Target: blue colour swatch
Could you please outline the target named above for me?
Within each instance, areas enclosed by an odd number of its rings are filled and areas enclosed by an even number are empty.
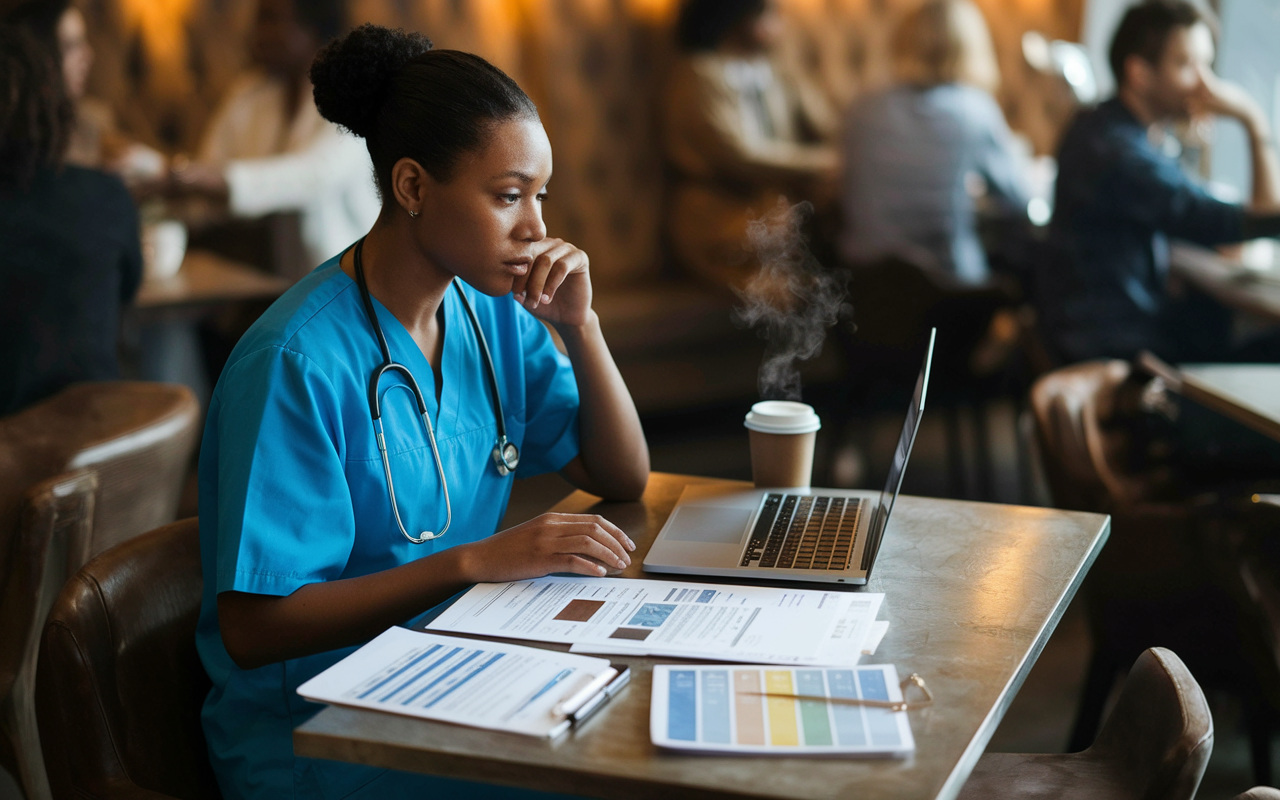
[[[729,671],[702,671],[701,704],[703,733],[701,741],[726,744],[731,742],[730,719]]]
[[[866,733],[862,719],[862,707],[851,705],[836,704],[832,706],[832,713],[839,743],[846,746],[861,746],[867,743]],[[830,696],[851,699],[858,697],[853,670],[828,670],[827,676],[830,687]]]
[[[892,712],[888,709],[865,707],[867,724],[873,745],[898,745],[900,741],[898,727]],[[890,700],[882,672],[870,670],[859,670],[859,682],[864,699],[881,700]]]
[[[672,670],[669,675],[669,684],[668,737],[673,740],[696,741],[696,673],[691,670]]]

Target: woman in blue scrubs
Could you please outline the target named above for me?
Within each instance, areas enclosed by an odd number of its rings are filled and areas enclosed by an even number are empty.
[[[212,761],[225,797],[510,796],[511,790],[293,756],[290,731],[319,709],[297,697],[296,687],[390,626],[404,623],[473,583],[533,578],[557,571],[599,576],[627,566],[634,543],[600,516],[549,514],[497,534],[514,476],[500,474],[492,454],[498,431],[490,377],[475,328],[489,344],[508,437],[521,450],[516,477],[557,470],[576,486],[610,499],[637,499],[650,468],[647,447],[633,403],[600,334],[585,252],[546,234],[541,211],[552,169],[551,147],[531,101],[510,78],[475,55],[432,49],[424,36],[365,25],[322,50],[310,72],[320,114],[366,140],[383,200],[382,214],[360,245],[323,264],[277,301],[237,344],[211,400],[200,460],[200,519],[204,592],[196,643],[213,684],[202,715]],[[402,532],[395,516],[371,417],[368,381],[385,359],[356,282],[359,265],[391,358],[409,368],[422,392],[451,502],[451,523],[443,536],[418,544],[407,538],[445,525],[445,493],[427,430],[401,372],[387,372],[377,386]],[[558,352],[543,323],[555,327],[568,354]],[[456,286],[475,310],[473,323]]]

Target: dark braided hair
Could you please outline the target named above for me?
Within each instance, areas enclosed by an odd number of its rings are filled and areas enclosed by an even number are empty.
[[[15,185],[24,190],[28,187],[39,169],[59,166],[66,148],[74,116],[72,104],[66,93],[57,53],[28,29],[0,23],[0,185]]]

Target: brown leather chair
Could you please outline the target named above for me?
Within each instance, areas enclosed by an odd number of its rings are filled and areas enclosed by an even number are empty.
[[[195,635],[202,588],[197,520],[191,517],[120,544],[89,562],[67,583],[49,615],[40,648],[36,687],[36,709],[46,766],[55,800],[91,797],[202,800],[219,797],[200,722],[200,709],[211,685],[196,652]]]
[[[1139,470],[1131,457],[1138,446],[1131,437],[1133,393],[1124,398],[1131,367],[1124,361],[1096,361],[1073,365],[1044,375],[1032,388],[1031,401],[1046,475],[1056,506],[1111,514],[1111,537],[1087,576],[1081,591],[1094,648],[1067,750],[1083,750],[1092,740],[1114,681],[1145,648],[1162,645],[1178,651],[1203,684],[1224,688],[1241,696],[1247,710],[1253,743],[1255,779],[1266,782],[1270,777],[1264,720],[1265,690],[1252,653],[1256,636],[1235,593],[1224,556],[1206,533],[1214,515],[1174,491],[1169,476],[1158,467]]]
[[[194,396],[186,387],[168,384],[123,381],[76,384],[35,405],[0,420],[0,528],[16,525],[16,510],[23,491],[36,482],[71,469],[93,469],[98,475],[99,488],[95,504],[92,538],[79,561],[71,565],[73,571],[88,558],[120,542],[173,520],[196,442],[200,411]]]
[[[34,691],[37,654],[43,623],[67,576],[67,558],[82,552],[89,533],[97,484],[96,475],[89,470],[63,474],[41,482],[26,492],[14,540],[0,543],[0,764],[16,778],[28,800],[49,797],[35,716]]]
[[[1144,652],[1131,669],[1116,706],[1093,745],[1083,752],[1064,754],[1030,754],[988,753],[982,756],[959,796],[963,800],[996,800],[1000,798],[1078,798],[1090,800],[1193,800],[1212,752],[1213,721],[1203,692],[1182,661],[1172,651],[1155,647]]]
[[[1129,378],[1130,368],[1125,361],[1112,360],[1080,363],[1050,372],[1036,381],[1031,390],[1030,397],[1040,448],[1045,457],[1045,473],[1056,507],[1107,512],[1132,505],[1148,494],[1141,480],[1123,473],[1114,463],[1115,454],[1124,447],[1104,425],[1113,415],[1116,390]]]

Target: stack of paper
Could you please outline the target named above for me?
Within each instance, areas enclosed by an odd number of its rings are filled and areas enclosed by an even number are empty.
[[[782,669],[771,667],[708,665],[700,666],[657,665],[653,673],[651,711],[651,740],[659,747],[691,751],[777,755],[849,754],[871,756],[905,756],[915,749],[906,712],[855,704],[855,700],[902,701],[896,670],[892,665],[818,669]]]
[[[393,627],[332,667],[300,686],[297,693],[311,701],[367,708],[470,726],[547,737],[556,736],[571,725],[560,704],[613,670],[607,660],[514,645],[441,636]]]
[[[426,626],[429,630],[572,644],[572,651],[616,655],[655,655],[752,663],[797,665],[856,664],[865,647],[883,635],[883,627],[875,624],[883,594],[644,580],[550,576],[536,580],[477,585]]]

